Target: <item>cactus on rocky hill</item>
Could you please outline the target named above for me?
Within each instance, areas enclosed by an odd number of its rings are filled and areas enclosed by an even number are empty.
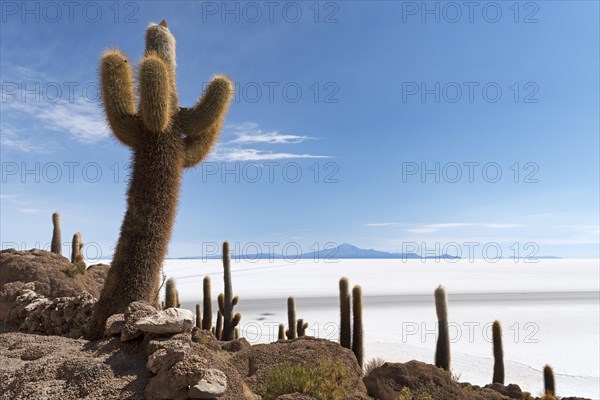
[[[229,242],[225,241],[222,247],[223,254],[222,254],[224,274],[224,295],[222,301],[219,302],[219,308],[223,317],[223,330],[221,340],[225,341],[234,340],[234,330],[241,320],[241,314],[239,313],[233,314],[233,309],[239,300],[238,296],[233,297],[233,294],[231,278],[231,264],[230,257]]]
[[[352,346],[352,350],[355,355],[359,365],[363,367],[363,333],[362,310],[362,290],[359,285],[355,285],[352,291],[352,311],[353,315]]]
[[[203,309],[202,330],[211,330],[212,324],[212,308],[211,285],[211,280],[209,276],[205,276],[203,280]]]
[[[339,290],[340,312],[340,346],[350,349],[351,347],[351,311],[349,287],[348,278],[342,277],[339,282]]]
[[[62,249],[60,221],[60,214],[57,212],[52,213],[53,232],[51,244],[51,252],[60,255],[62,254]]]
[[[183,170],[196,165],[204,159],[213,147],[218,137],[233,94],[233,84],[224,75],[213,78],[201,99],[191,108],[180,108],[178,99],[175,77],[175,39],[164,21],[159,24],[150,24],[146,31],[146,48],[139,67],[139,105],[136,113],[136,103],[132,67],[126,56],[117,50],[109,50],[104,53],[100,70],[102,99],[108,122],[118,140],[133,150],[133,166],[128,192],[128,207],[121,228],[121,232],[108,275],[90,325],[88,338],[97,339],[103,335],[105,322],[110,315],[123,312],[132,301],[143,300],[158,306],[161,269],[174,223]]]

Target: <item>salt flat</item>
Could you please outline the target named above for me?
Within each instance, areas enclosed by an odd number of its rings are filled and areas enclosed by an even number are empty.
[[[242,298],[236,309],[243,313],[242,332],[252,343],[274,340],[278,323],[286,321],[286,298],[290,295],[297,297],[297,317],[310,322],[309,334],[337,340],[338,305],[337,300],[338,279],[347,276],[352,284],[359,284],[363,287],[364,302],[365,358],[381,357],[389,361],[406,361],[412,358],[432,363],[435,349],[435,312],[432,292],[438,284],[444,285],[448,292],[453,371],[462,380],[482,385],[491,381],[493,361],[489,325],[496,319],[501,320],[504,331],[504,345],[507,381],[516,383],[534,394],[540,394],[543,386],[541,370],[546,362],[554,367],[558,394],[600,399],[600,308],[599,304],[600,280],[598,260],[541,260],[537,263],[526,263],[521,260],[501,260],[494,264],[481,260],[452,262],[444,260],[356,260],[344,259],[337,262],[303,260],[288,264],[284,260],[232,261],[234,292]],[[220,260],[166,260],[165,274],[176,278],[181,300],[189,308],[202,299],[202,279],[206,274],[212,277],[213,300],[222,289],[222,268]]]

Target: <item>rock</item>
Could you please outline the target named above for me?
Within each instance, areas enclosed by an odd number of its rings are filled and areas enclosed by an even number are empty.
[[[124,324],[121,331],[121,336],[120,340],[123,342],[129,341],[137,338],[143,335],[143,332],[136,327],[136,322],[141,319],[149,315],[156,313],[156,309],[148,303],[143,301],[137,301],[130,303],[124,314]]]
[[[206,345],[207,344],[212,342],[216,342],[218,341],[212,332],[207,330],[203,330],[196,327],[195,326],[192,330],[192,341],[198,343]]]
[[[124,326],[125,322],[124,314],[114,314],[108,318],[105,327],[105,332],[104,336],[106,337],[115,336],[119,336]]]
[[[210,399],[219,397],[223,395],[227,389],[227,377],[222,371],[215,369],[207,369],[203,371],[203,376],[198,383],[192,386],[191,387],[188,392],[188,397],[195,399]]]
[[[34,249],[26,251],[19,251],[14,249],[0,250],[0,320],[4,320],[9,309],[16,299],[17,293],[27,284],[32,282],[35,286],[35,291],[46,298],[69,297],[74,297],[83,292],[89,292],[94,298],[98,298],[106,277],[109,267],[103,264],[94,265],[89,267],[85,275],[79,274],[69,276],[63,272],[73,267],[69,259],[57,254],[42,250]],[[29,287],[31,291],[34,287]]]
[[[519,386],[515,384],[510,384],[506,386],[499,383],[489,384],[484,386],[484,389],[492,390],[504,396],[506,396],[512,399],[516,399],[520,400],[525,398],[524,394]]]
[[[30,289],[31,285],[23,285],[15,300],[8,311],[6,318],[6,323],[28,333],[40,333],[77,338],[82,337],[87,331],[88,324],[96,301],[89,293],[83,292],[74,297],[60,297],[51,300]]]
[[[279,365],[287,363],[296,364],[300,363],[313,364],[322,359],[340,360],[347,369],[352,388],[358,394],[366,394],[366,389],[362,380],[362,370],[351,350],[344,348],[337,343],[332,341],[305,336],[292,340],[281,341],[268,344],[257,344],[234,353],[229,362],[236,368],[252,392],[259,393],[265,388],[268,382],[269,371]]]
[[[187,389],[177,389],[173,388],[169,381],[169,377],[167,373],[163,372],[152,378],[144,390],[144,398],[147,400],[161,400],[170,399],[172,400],[187,399]]]
[[[173,343],[187,344],[188,345],[192,343],[190,334],[178,334],[171,336],[163,336],[156,334],[150,333],[145,335],[142,345],[145,348],[146,354],[151,355],[159,349],[168,347]]]
[[[433,365],[413,360],[406,363],[385,363],[381,366],[375,368],[363,379],[369,396],[382,400],[397,400],[400,396],[402,389],[406,387],[410,390],[414,398],[427,398],[427,396],[433,400],[471,400],[480,399],[462,388],[453,380],[448,372]]]
[[[174,334],[187,332],[191,332],[193,325],[194,325],[195,315],[192,311],[179,308],[168,308],[168,309],[158,311],[144,317],[135,322],[135,328],[147,333],[168,334]]]
[[[189,345],[179,342],[168,342],[164,347],[159,349],[150,356],[149,357],[146,366],[148,370],[156,374],[162,370],[163,371],[170,369],[175,364],[184,359],[190,347]]]
[[[247,348],[251,347],[250,343],[244,338],[240,338],[231,341],[225,342],[222,343],[220,347],[221,350],[229,352],[237,352]]]

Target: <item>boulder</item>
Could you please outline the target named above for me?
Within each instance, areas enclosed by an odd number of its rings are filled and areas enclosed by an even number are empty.
[[[179,308],[167,308],[169,309],[157,311],[137,320],[134,325],[136,329],[148,333],[153,333],[170,335],[180,333],[191,332],[194,324],[195,315],[192,311]]]

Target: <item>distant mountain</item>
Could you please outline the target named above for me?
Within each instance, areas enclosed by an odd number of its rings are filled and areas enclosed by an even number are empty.
[[[231,255],[232,259],[260,260],[279,259],[312,259],[316,260],[329,259],[420,259],[424,258],[429,259],[460,259],[460,257],[445,254],[438,256],[421,257],[418,253],[393,253],[380,251],[372,249],[362,249],[350,244],[345,243],[338,246],[323,250],[304,253],[299,256],[295,255],[287,255],[262,253],[258,254]],[[220,259],[221,255],[204,256],[200,256],[182,257],[182,259]]]

